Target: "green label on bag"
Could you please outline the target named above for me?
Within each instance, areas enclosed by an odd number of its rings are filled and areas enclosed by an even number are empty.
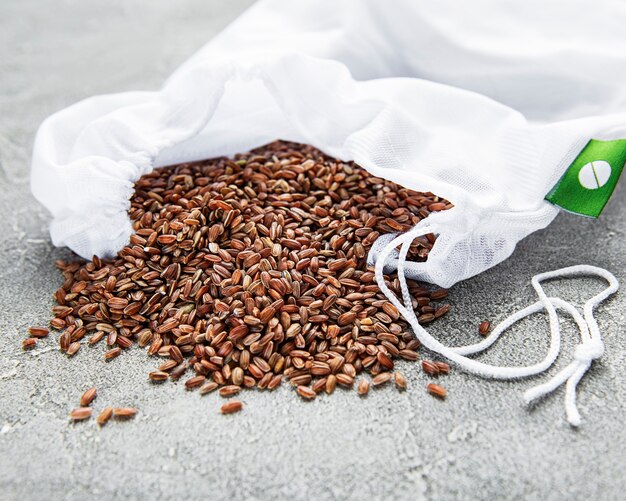
[[[601,141],[592,139],[586,145],[561,178],[545,198],[550,202],[570,212],[597,218],[608,201],[618,181],[626,161],[626,140]]]

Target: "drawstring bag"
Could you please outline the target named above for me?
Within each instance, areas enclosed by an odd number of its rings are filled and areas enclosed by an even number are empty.
[[[591,311],[596,304],[617,289],[617,280],[607,271],[584,266],[534,278],[540,301],[505,321],[491,336],[473,347],[448,348],[431,337],[418,323],[410,305],[406,277],[449,287],[505,260],[522,238],[550,224],[561,208],[596,218],[610,197],[626,158],[626,53],[620,49],[626,41],[622,23],[626,7],[615,0],[592,5],[582,1],[552,2],[479,0],[465,5],[447,0],[425,5],[407,0],[399,0],[392,5],[374,0],[315,1],[261,0],[180,67],[157,92],[126,92],[90,98],[52,115],[40,126],[34,148],[31,183],[34,196],[52,212],[51,235],[54,245],[68,247],[84,258],[112,256],[126,244],[133,230],[127,212],[134,182],[156,167],[241,152],[278,139],[310,144],[332,156],[354,161],[373,174],[417,191],[432,192],[454,203],[454,208],[431,215],[405,235],[384,235],[374,244],[368,260],[375,263],[379,286],[402,313],[424,345],[473,373],[495,378],[517,378],[546,371],[559,352],[557,308],[572,315],[581,329],[581,342],[574,364],[556,378],[558,384],[568,379],[568,418],[573,425],[579,421],[571,395],[591,361],[601,355],[602,343]],[[466,357],[490,345],[509,324],[542,308],[549,312],[552,345],[544,362],[525,368],[495,368]],[[546,278],[593,273],[609,281],[609,289],[589,301],[582,317],[569,303],[545,295],[539,283]],[[425,263],[406,262],[407,248],[415,237],[431,232],[439,235]],[[397,270],[405,297],[397,299],[384,284],[383,271]]]

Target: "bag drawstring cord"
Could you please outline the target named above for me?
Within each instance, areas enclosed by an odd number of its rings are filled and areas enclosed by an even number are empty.
[[[568,421],[572,426],[579,426],[581,421],[576,405],[576,386],[590,367],[593,360],[600,358],[604,352],[604,346],[598,325],[593,315],[593,309],[619,288],[619,283],[615,276],[602,268],[586,265],[578,265],[535,275],[531,282],[539,298],[537,302],[511,315],[494,328],[491,334],[481,342],[471,345],[459,347],[447,347],[434,338],[420,325],[414,310],[405,275],[405,262],[410,245],[418,237],[435,231],[435,226],[424,221],[409,231],[394,238],[380,252],[375,261],[375,276],[380,289],[411,326],[418,340],[428,349],[439,354],[453,362],[466,371],[488,378],[499,379],[516,379],[542,373],[552,366],[560,351],[560,328],[556,308],[561,309],[572,316],[580,331],[581,342],[576,348],[573,361],[547,382],[527,390],[524,394],[524,400],[528,404],[553,391],[566,381],[565,408]],[[523,318],[543,310],[548,313],[550,328],[550,347],[544,359],[540,362],[529,366],[517,367],[494,366],[464,356],[481,352],[496,342],[502,333]],[[559,298],[548,297],[542,287],[540,282],[550,279],[589,275],[601,277],[609,283],[608,287],[585,303],[582,316],[573,305]],[[390,258],[398,246],[400,250],[397,260],[397,273],[402,293],[403,304],[385,283],[383,272],[385,265],[390,265]]]

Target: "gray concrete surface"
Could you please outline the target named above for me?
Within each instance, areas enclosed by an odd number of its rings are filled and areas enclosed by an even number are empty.
[[[0,499],[9,499],[435,499],[624,499],[626,457],[624,347],[624,292],[602,305],[597,315],[608,350],[579,386],[579,406],[585,423],[573,431],[564,420],[563,388],[528,411],[521,403],[521,392],[540,379],[512,382],[488,382],[455,371],[444,380],[451,393],[445,403],[425,395],[426,376],[409,365],[402,366],[411,381],[404,395],[386,387],[361,400],[352,392],[338,391],[335,396],[304,404],[286,387],[273,394],[244,393],[245,412],[228,418],[219,415],[220,396],[185,392],[180,383],[152,386],[145,379],[154,362],[138,349],[105,365],[101,347],[83,350],[69,361],[48,340],[33,352],[24,353],[19,346],[28,325],[45,323],[52,303],[51,295],[61,281],[52,261],[68,254],[49,245],[46,213],[29,194],[28,173],[31,146],[38,123],[51,113],[82,98],[99,93],[155,88],[171,71],[250,2],[213,0],[155,1],[3,0],[0,4],[0,219],[3,229],[0,250]],[[551,227],[526,239],[508,262],[452,289],[453,313],[432,327],[434,332],[453,343],[475,342],[479,319],[498,320],[535,300],[528,280],[535,273],[578,263],[599,264],[626,281],[625,225],[626,181],[622,182],[599,222],[562,213]],[[484,359],[508,364],[538,361],[547,346],[546,320],[540,315],[521,323]],[[66,417],[84,389],[95,384],[99,390],[96,410],[107,404],[138,406],[139,414],[133,422],[112,424],[99,431],[93,422],[70,425]],[[580,304],[603,285],[594,279],[550,283],[548,290]],[[571,359],[576,336],[572,323],[564,321],[564,351],[551,375]]]

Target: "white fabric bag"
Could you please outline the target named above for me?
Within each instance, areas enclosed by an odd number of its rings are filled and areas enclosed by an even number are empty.
[[[132,231],[126,211],[134,180],[157,166],[242,151],[279,138],[310,143],[331,155],[355,161],[373,173],[419,191],[431,191],[454,202],[455,209],[428,218],[440,236],[426,263],[407,267],[407,274],[446,287],[490,268],[510,255],[519,239],[549,224],[559,211],[543,198],[589,139],[626,138],[626,36],[621,19],[626,19],[626,6],[620,2],[552,2],[528,1],[523,3],[482,0],[470,4],[442,1],[427,5],[408,0],[389,3],[376,0],[305,1],[265,0],[255,5],[175,72],[160,92],[134,92],[90,98],[52,116],[40,127],[34,150],[31,190],[53,215],[51,233],[54,245],[67,246],[83,257],[114,255],[127,241]],[[603,27],[587,37],[581,24]]]
[[[591,138],[608,140],[626,137],[626,6],[622,2],[538,1],[477,0],[469,3],[362,0],[261,0],[180,67],[158,92],[131,92],[90,98],[48,117],[37,134],[31,177],[33,194],[52,212],[51,235],[55,245],[69,247],[84,258],[113,255],[127,243],[132,230],[127,211],[134,181],[155,167],[249,150],[278,138],[312,144],[330,155],[356,162],[374,174],[419,191],[430,191],[453,202],[454,209],[429,216],[416,234],[426,230],[440,234],[426,263],[402,263],[404,275],[448,287],[506,260],[523,237],[550,224],[559,209],[543,199]],[[371,253],[372,263],[387,246],[385,264],[391,269],[398,267],[397,252],[388,246],[394,235],[381,238]]]

